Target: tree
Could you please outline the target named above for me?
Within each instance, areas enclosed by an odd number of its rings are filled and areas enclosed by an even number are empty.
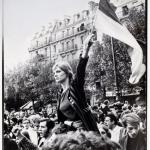
[[[92,51],[93,49],[93,54],[90,60],[89,64],[89,68],[87,79],[87,85],[94,85],[98,78],[101,82],[100,83],[105,87],[110,89],[108,90],[114,90],[115,85],[116,87],[114,72],[114,67],[112,53],[111,37],[105,35],[104,37],[103,35],[103,42],[102,44],[98,46],[98,45],[93,46]],[[120,91],[125,88],[130,88],[132,89],[138,85],[132,85],[128,82],[131,72],[131,61],[129,56],[127,52],[128,46],[125,44],[113,38],[113,51],[115,56],[116,70],[117,81],[117,85],[120,90]],[[122,22],[126,22],[127,27],[130,31],[135,37],[136,38],[141,40],[146,43],[145,30],[145,12],[140,10],[140,11],[136,9],[132,9],[130,12],[129,17],[125,19],[127,20],[122,20]]]

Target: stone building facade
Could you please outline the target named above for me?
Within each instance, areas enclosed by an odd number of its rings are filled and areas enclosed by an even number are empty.
[[[82,50],[82,45],[85,38],[89,33],[90,31],[90,14],[89,10],[84,10],[80,13],[75,14],[71,17],[67,16],[63,20],[59,20],[55,21],[55,23],[48,28],[41,31],[41,33],[36,33],[34,38],[33,38],[31,42],[31,46],[29,49],[29,54],[30,52],[32,58],[38,55],[46,62],[50,60],[54,61],[59,60],[66,60],[66,59],[70,61],[74,59],[78,58]]]
[[[54,61],[53,62],[60,60],[67,60],[71,61],[71,60],[79,58],[79,54],[81,53],[82,49],[82,45],[84,40],[89,33],[93,27],[92,6],[92,1],[90,1],[89,4],[89,10],[83,10],[82,12],[74,14],[73,16],[65,16],[63,20],[56,20],[54,24],[50,23],[47,27],[43,27],[43,28],[39,33],[35,33],[34,37],[31,41],[31,45],[29,49],[28,50],[31,55],[32,58],[38,55],[39,56],[41,61],[44,62]],[[117,8],[116,13],[119,18],[120,19],[125,21],[128,16],[129,12],[130,9],[134,7],[141,9],[145,8],[145,0],[112,0]]]

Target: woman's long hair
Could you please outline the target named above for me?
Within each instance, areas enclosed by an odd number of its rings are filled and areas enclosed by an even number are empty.
[[[69,82],[71,82],[73,78],[73,72],[71,67],[69,63],[65,61],[60,61],[58,62],[54,65],[52,70],[53,70],[54,73],[54,70],[58,67],[63,71],[66,73],[69,78]]]

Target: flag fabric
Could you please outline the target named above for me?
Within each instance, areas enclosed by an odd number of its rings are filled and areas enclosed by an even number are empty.
[[[120,23],[118,18],[116,15],[114,9],[116,8],[107,0],[100,0],[99,4],[99,8],[96,13],[95,18],[95,27],[97,31],[97,39],[100,40],[102,40],[98,38],[101,38],[101,34],[103,33],[115,38],[130,46],[129,50],[128,48],[128,53],[131,59],[131,64],[132,62],[131,68],[131,72],[132,72],[130,76],[129,81],[132,84],[137,84],[145,72],[146,68],[144,64],[143,63],[143,54],[142,50],[140,46],[133,35],[129,32],[125,26]]]

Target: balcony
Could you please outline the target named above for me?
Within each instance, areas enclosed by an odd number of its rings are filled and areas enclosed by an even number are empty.
[[[49,44],[53,44],[59,42],[73,37],[77,35],[83,34],[83,33],[87,32],[87,30],[84,30],[80,31],[75,31],[77,32],[73,31],[75,32],[68,35],[63,36],[49,43]]]
[[[64,36],[65,35],[63,35],[55,40],[51,40],[47,42],[46,41],[42,42],[39,44],[35,46],[33,46],[27,50],[30,52],[43,48],[46,46],[49,46],[50,44],[54,44],[61,41],[71,38],[78,35],[86,33],[88,31],[86,29],[82,27],[82,29],[78,31],[71,32],[71,33]]]

